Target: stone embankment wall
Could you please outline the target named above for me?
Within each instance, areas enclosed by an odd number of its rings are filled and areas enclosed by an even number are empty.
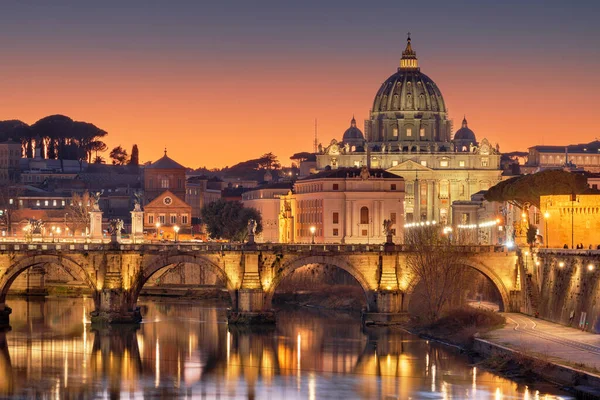
[[[541,250],[532,258],[528,259],[528,272],[532,274],[533,281],[539,296],[537,311],[540,317],[550,321],[596,333],[600,333],[600,251],[557,251]]]

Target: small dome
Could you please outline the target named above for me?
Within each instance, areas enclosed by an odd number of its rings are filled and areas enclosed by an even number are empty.
[[[354,116],[351,121],[351,126],[344,132],[342,140],[343,143],[347,143],[353,145],[362,145],[365,140],[364,136],[362,132],[356,125],[356,121]]]
[[[453,140],[457,140],[466,141],[476,142],[476,138],[474,133],[470,128],[469,130],[467,122],[466,117],[465,117],[462,122],[462,126],[455,134]]]

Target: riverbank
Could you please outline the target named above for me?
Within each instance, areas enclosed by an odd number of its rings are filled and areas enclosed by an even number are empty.
[[[402,329],[426,339],[435,340],[443,344],[458,348],[472,357],[476,366],[502,375],[512,380],[531,382],[542,380],[567,388],[579,398],[588,399],[600,399],[600,376],[595,366],[582,364],[570,365],[566,361],[531,351],[531,346],[524,348],[510,341],[502,341],[507,337],[497,333],[515,331],[514,320],[492,311],[465,308],[453,311],[433,324],[425,324],[412,320],[396,329]],[[559,343],[555,341],[551,344],[556,347]]]

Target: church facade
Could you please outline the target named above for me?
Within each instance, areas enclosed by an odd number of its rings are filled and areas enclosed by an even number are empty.
[[[452,217],[451,202],[470,200],[471,195],[494,185],[501,180],[500,154],[498,146],[493,146],[486,138],[478,142],[474,133],[468,126],[466,118],[462,122],[461,128],[453,134],[446,105],[441,92],[434,81],[420,71],[417,58],[409,37],[397,71],[384,82],[376,93],[369,119],[365,121],[365,135],[358,129],[353,118],[341,141],[333,140],[327,146],[319,145],[316,164],[317,170],[364,167],[383,169],[405,179],[404,219],[407,223],[417,221],[434,221],[450,225]]]

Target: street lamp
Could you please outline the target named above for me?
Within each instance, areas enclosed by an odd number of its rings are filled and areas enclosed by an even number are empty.
[[[312,237],[312,244],[315,244],[315,237],[316,227],[311,225],[310,230]]]
[[[548,220],[550,217],[549,211],[548,213],[547,210],[544,214],[545,224],[545,234],[546,248],[550,247],[549,246],[548,227]]]
[[[158,240],[159,237],[159,229],[161,225],[160,222],[156,222],[155,227],[156,225],[156,236]]]
[[[178,235],[180,228],[180,227],[176,225],[173,227],[175,234],[175,241],[177,244],[178,240]]]

